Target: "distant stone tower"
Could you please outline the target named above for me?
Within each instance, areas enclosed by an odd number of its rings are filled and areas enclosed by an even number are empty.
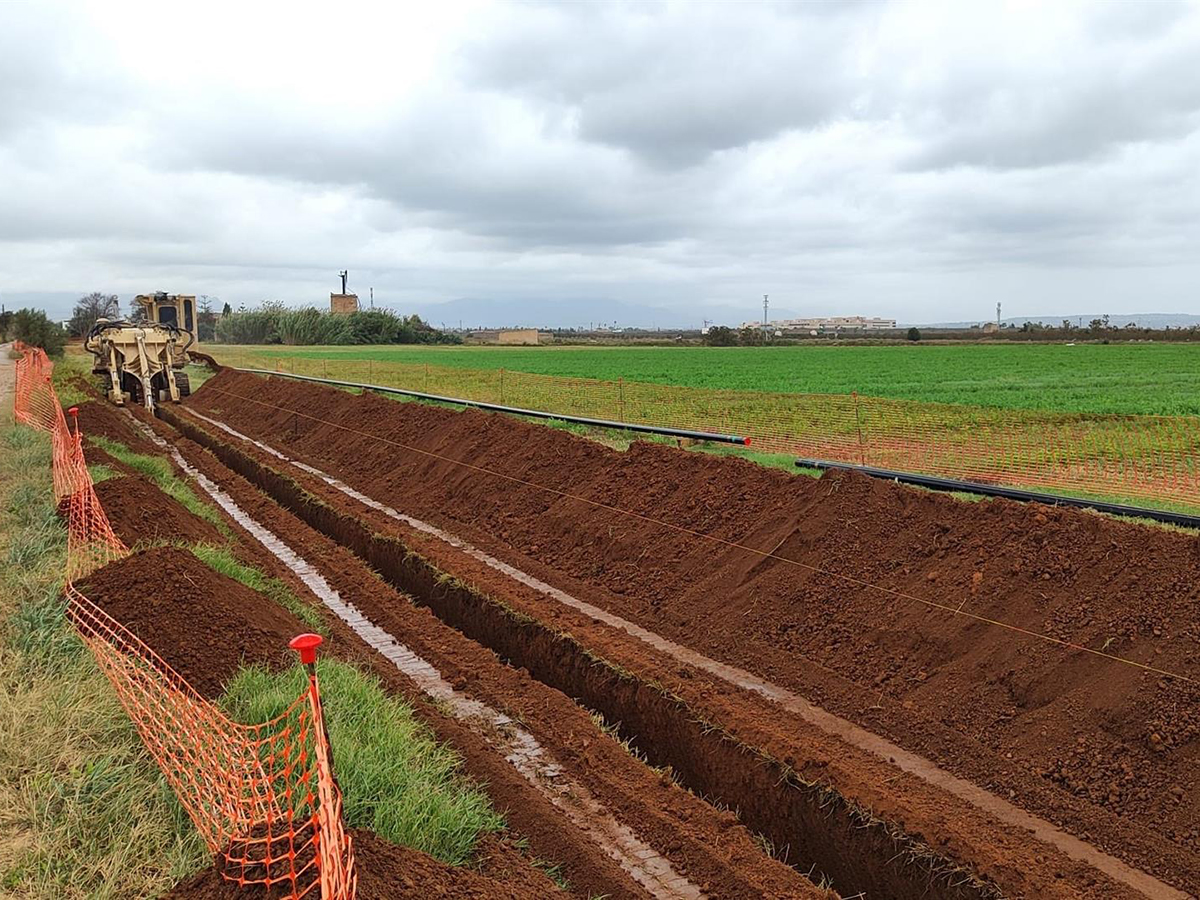
[[[330,313],[335,314],[348,314],[358,311],[359,307],[357,294],[347,293],[348,270],[344,270],[339,273],[342,285],[341,293],[330,293]]]

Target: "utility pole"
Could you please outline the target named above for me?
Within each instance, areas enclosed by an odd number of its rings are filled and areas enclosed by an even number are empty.
[[[768,294],[763,294],[763,323],[762,327],[763,333],[763,343],[766,344],[769,326],[768,321]]]
[[[373,299],[373,287],[369,287],[370,303],[370,308],[372,309],[374,308]]]
[[[1001,302],[997,301],[997,318],[996,320],[997,328],[998,330],[1001,326]]]

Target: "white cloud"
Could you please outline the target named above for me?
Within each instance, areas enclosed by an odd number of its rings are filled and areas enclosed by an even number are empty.
[[[911,320],[987,317],[999,298],[1014,315],[1076,310],[1125,312],[1195,308],[1200,214],[1200,12],[1196,4],[887,3],[339,4],[153,4],[0,3],[0,297],[31,290],[187,290],[251,304],[266,297],[318,304],[340,268],[399,304],[476,297],[557,299],[582,321],[603,316],[602,298],[674,308],[685,322],[706,303],[754,305],[765,290],[784,308],[888,314]]]

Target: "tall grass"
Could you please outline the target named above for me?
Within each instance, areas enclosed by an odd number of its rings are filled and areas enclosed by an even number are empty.
[[[387,840],[423,851],[448,864],[463,864],[471,858],[479,834],[501,830],[504,820],[491,808],[487,795],[464,776],[458,756],[435,741],[429,731],[414,718],[411,708],[384,692],[378,680],[344,663],[325,657],[317,663],[323,702],[334,757],[335,772],[344,794],[346,820],[350,826],[369,828]],[[228,684],[222,703],[232,716],[244,722],[264,721],[285,711],[307,683],[300,667],[273,674],[260,669],[245,669]]]

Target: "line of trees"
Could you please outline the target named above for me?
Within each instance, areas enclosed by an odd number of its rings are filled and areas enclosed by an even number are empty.
[[[228,303],[220,317],[214,316],[212,340],[221,343],[238,344],[337,345],[372,344],[461,344],[461,337],[433,328],[416,315],[401,316],[389,310],[361,310],[353,313],[337,315],[314,308],[290,309],[278,302],[266,301],[256,310],[228,311]],[[202,331],[199,338],[206,339]]]

